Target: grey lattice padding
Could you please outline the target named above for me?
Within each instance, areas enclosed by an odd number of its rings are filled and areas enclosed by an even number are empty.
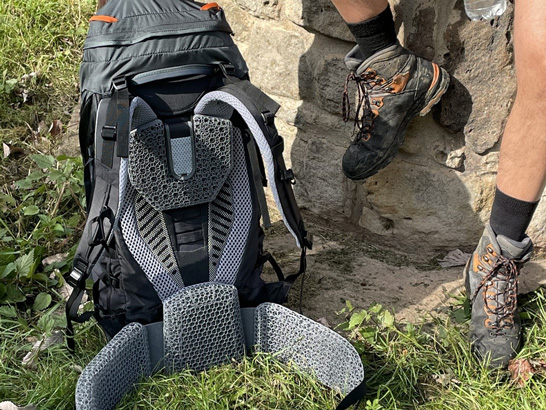
[[[359,355],[348,341],[338,334],[322,325],[307,318],[280,305],[271,303],[263,303],[256,308],[255,315],[255,340],[257,348],[261,351],[274,354],[281,361],[295,363],[301,370],[311,373],[322,383],[329,387],[346,394],[360,384],[364,377],[363,367]]]
[[[148,341],[146,330],[141,324],[133,323],[126,326],[114,337],[84,369],[78,381],[76,389],[76,409],[81,410],[100,410],[113,409],[121,399],[141,378],[150,376],[151,370]]]
[[[232,140],[233,128],[231,122],[225,119],[201,115],[195,115],[193,119],[195,152],[194,150],[195,171],[188,179],[178,179],[169,172],[167,146],[164,133],[164,123],[160,120],[156,120],[134,129],[131,133],[129,147],[129,174],[130,182],[141,195],[157,210],[170,210],[210,202],[215,198],[229,175],[232,165]],[[136,118],[139,114],[140,109],[149,110],[149,106],[141,99],[135,98],[132,103],[137,105],[133,114]]]
[[[199,371],[224,363],[232,358],[239,359],[244,355],[244,335],[236,287],[213,283],[204,283],[185,288],[177,294],[165,301],[164,308],[165,367],[168,371],[179,372],[188,368]]]
[[[190,175],[193,171],[193,152],[191,140],[191,137],[180,137],[171,139],[171,153],[173,168],[174,173],[178,176]]]
[[[209,254],[210,280],[228,284],[234,284],[247,246],[248,236],[251,225],[253,213],[252,201],[248,171],[241,132],[238,128],[234,128],[233,141],[233,169],[224,186],[215,200],[209,205]]]

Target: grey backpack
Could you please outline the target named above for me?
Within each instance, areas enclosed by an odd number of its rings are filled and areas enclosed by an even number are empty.
[[[67,304],[69,347],[74,350],[72,322],[82,322],[94,317],[112,340],[85,370],[78,384],[77,407],[81,409],[111,409],[138,379],[162,367],[172,371],[188,367],[198,370],[250,351],[255,342],[269,352],[290,351],[308,335],[311,344],[295,350],[304,370],[308,356],[320,365],[309,366],[310,372],[327,368],[322,382],[347,394],[341,409],[355,402],[363,395],[363,370],[357,352],[336,333],[279,305],[285,302],[291,285],[306,270],[305,253],[312,246],[293,194],[294,173],[283,163],[283,140],[275,128],[274,117],[280,106],[250,83],[245,62],[231,38],[231,30],[219,5],[182,0],[110,0],[91,20],[80,71],[82,102],[80,125],[80,144],[84,161],[88,218],[67,282],[75,288]],[[268,183],[283,221],[301,251],[299,271],[286,276],[270,254],[263,249],[264,227],[270,225],[264,189]],[[81,314],[77,311],[90,282],[95,310]],[[265,263],[270,262],[279,279],[269,284],[260,277]],[[184,350],[193,345],[205,356],[193,363],[192,354]],[[292,326],[284,330],[278,326],[283,323]]]
[[[85,166],[85,178],[88,218],[67,282],[75,288],[67,306],[68,330],[72,336],[72,322],[82,322],[94,316],[109,336],[115,335],[122,327],[131,322],[150,323],[161,320],[163,301],[185,286],[211,281],[235,285],[242,306],[256,306],[265,301],[283,303],[292,284],[305,270],[305,252],[311,245],[292,191],[293,173],[283,164],[283,138],[278,134],[273,121],[279,105],[250,83],[246,65],[231,37],[231,30],[221,9],[214,3],[206,5],[190,1],[111,0],[91,19],[80,72],[82,100],[80,127],[80,144]],[[301,251],[300,271],[286,277],[270,254],[263,250],[264,234],[259,221],[269,224],[264,188],[268,183],[283,219]],[[92,293],[95,310],[79,315],[77,310],[90,279],[92,283]],[[280,280],[275,283],[266,283],[260,277],[264,263],[270,261]]]

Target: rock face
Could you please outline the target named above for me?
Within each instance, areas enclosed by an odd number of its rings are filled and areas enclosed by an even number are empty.
[[[343,123],[341,116],[341,95],[347,71],[343,62],[344,55],[353,46],[351,35],[330,0],[279,0],[273,1],[223,0],[222,4],[235,33],[235,38],[248,62],[252,81],[283,105],[278,117],[278,126],[286,141],[286,156],[297,176],[296,194],[301,205],[310,211],[336,223],[357,226],[364,232],[385,236],[391,245],[432,251],[459,247],[472,249],[487,222],[494,193],[500,137],[515,95],[515,73],[513,63],[512,31],[513,9],[511,5],[503,16],[493,21],[473,22],[466,17],[461,0],[394,0],[393,8],[400,41],[412,51],[445,67],[452,76],[451,86],[439,105],[426,117],[413,119],[398,156],[391,165],[363,183],[356,183],[344,178],[339,161],[351,140],[352,125]],[[544,200],[537,212],[529,232],[538,246],[546,245],[546,233],[542,223],[546,212]]]

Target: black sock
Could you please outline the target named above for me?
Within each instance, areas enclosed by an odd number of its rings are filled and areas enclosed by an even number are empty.
[[[390,46],[396,43],[397,39],[395,29],[393,16],[389,5],[385,10],[377,16],[359,23],[347,23],[347,25],[354,36],[365,59],[368,58],[377,52]]]
[[[497,187],[491,213],[490,222],[491,227],[497,235],[502,235],[510,239],[517,241],[523,240],[528,226],[538,205],[538,201],[534,202],[528,202],[516,199],[505,194],[501,191]]]

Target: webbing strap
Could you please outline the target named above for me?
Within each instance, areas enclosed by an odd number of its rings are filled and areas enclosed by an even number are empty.
[[[272,226],[266,199],[265,195],[263,182],[262,179],[262,175],[259,163],[258,155],[254,139],[250,137],[247,145],[249,156],[252,172],[253,181],[255,186],[258,202],[262,217],[264,227],[269,228]]]

